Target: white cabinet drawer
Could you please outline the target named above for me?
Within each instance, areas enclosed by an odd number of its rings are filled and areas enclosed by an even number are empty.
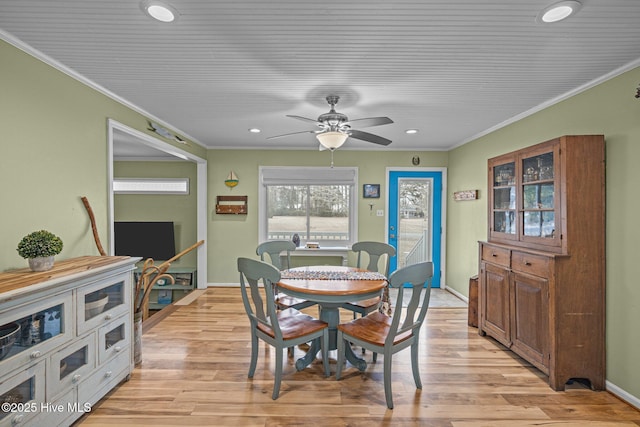
[[[98,363],[102,364],[112,357],[130,348],[131,346],[131,323],[129,320],[129,314],[122,316],[113,322],[100,328],[98,332]]]
[[[77,294],[77,334],[81,335],[89,331],[104,325],[110,322],[117,317],[129,311],[131,302],[131,273],[117,275],[111,278],[107,281],[103,281],[95,284],[78,289]]]
[[[73,419],[77,418],[78,407],[77,402],[77,388],[72,388],[51,402],[46,402],[42,404],[40,414],[28,424],[35,426],[62,426],[71,425]]]
[[[45,361],[43,360],[38,363],[10,377],[6,376],[0,380],[0,400],[3,404],[3,408],[0,412],[0,427],[11,426],[29,421],[38,415],[41,409],[41,402],[45,402]],[[10,403],[9,407],[5,409],[4,403]]]
[[[69,388],[77,385],[93,371],[96,365],[96,356],[95,352],[96,344],[96,338],[95,333],[75,341],[71,344],[60,350],[52,354],[50,358],[50,363],[47,370],[47,397],[50,401],[57,397],[59,393]]]
[[[38,300],[18,306],[0,314],[0,324],[3,330],[17,324],[20,328],[15,341],[0,363],[0,372],[10,372],[18,370],[29,364],[33,363],[41,358],[45,358],[46,353],[72,340],[75,336],[72,292],[68,291],[45,299]]]
[[[102,365],[88,378],[79,384],[78,391],[79,403],[82,405],[87,403],[92,405],[106,394],[105,390],[109,390],[123,380],[129,372],[131,352],[128,348],[127,350],[121,352],[114,358]]]

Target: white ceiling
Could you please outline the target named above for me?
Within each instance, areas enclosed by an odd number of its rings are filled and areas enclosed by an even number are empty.
[[[336,109],[353,119],[388,115],[396,123],[363,129],[394,141],[385,147],[349,138],[343,149],[447,150],[625,70],[640,65],[640,0],[582,0],[583,6],[578,15],[557,24],[536,24],[535,15],[554,0],[416,0],[390,1],[350,0],[313,2],[301,0],[168,0],[181,14],[174,24],[157,23],[144,14],[138,0],[0,0],[0,37],[15,44],[33,49],[140,109],[146,115],[209,148],[239,148],[318,149],[312,133],[268,140],[268,136],[315,129],[311,126],[286,114],[314,118],[330,109],[324,98],[331,93],[341,97]],[[259,135],[247,132],[253,126],[263,130]],[[403,132],[410,128],[420,129],[414,136]],[[636,87],[629,87],[629,96],[634,96]]]

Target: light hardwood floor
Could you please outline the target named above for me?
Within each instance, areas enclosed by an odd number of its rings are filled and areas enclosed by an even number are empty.
[[[387,410],[383,391],[381,357],[363,373],[348,365],[341,381],[322,376],[321,363],[317,361],[305,370],[296,373],[293,359],[286,360],[279,400],[271,400],[274,365],[274,352],[262,343],[255,378],[247,379],[250,350],[248,322],[238,288],[211,288],[189,305],[178,306],[165,318],[146,331],[143,337],[143,361],[129,380],[105,398],[76,424],[84,426],[286,426],[442,426],[465,427],[558,426],[640,426],[640,412],[607,392],[594,392],[578,384],[563,392],[555,392],[547,385],[545,376],[494,341],[478,336],[477,329],[467,327],[467,308],[430,308],[421,333],[421,374],[423,390],[416,390],[412,376],[408,349],[396,355],[393,361],[393,387],[395,410]],[[330,369],[335,373],[335,351]],[[317,315],[316,307],[304,311]],[[295,358],[304,354],[297,347]],[[369,361],[372,355],[368,351],[365,357]],[[351,318],[345,311],[343,319]]]

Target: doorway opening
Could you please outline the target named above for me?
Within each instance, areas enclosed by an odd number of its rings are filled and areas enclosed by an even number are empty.
[[[207,160],[172,145],[109,118],[108,123],[108,215],[108,251],[111,256],[115,253],[114,234],[115,213],[113,184],[114,178],[114,163],[115,153],[132,152],[143,152],[148,153],[150,157],[156,160],[160,158],[192,162],[196,164],[196,242],[204,239],[205,243],[196,249],[197,289],[203,289],[207,287],[207,223],[206,219],[207,205]]]

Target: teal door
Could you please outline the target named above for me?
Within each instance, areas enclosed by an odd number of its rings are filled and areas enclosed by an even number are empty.
[[[439,288],[441,279],[442,211],[442,195],[443,187],[441,171],[389,171],[388,172],[388,193],[388,243],[395,247],[397,255],[391,259],[390,272],[402,267],[424,261],[432,261],[434,266],[434,276],[432,282],[432,287]]]

